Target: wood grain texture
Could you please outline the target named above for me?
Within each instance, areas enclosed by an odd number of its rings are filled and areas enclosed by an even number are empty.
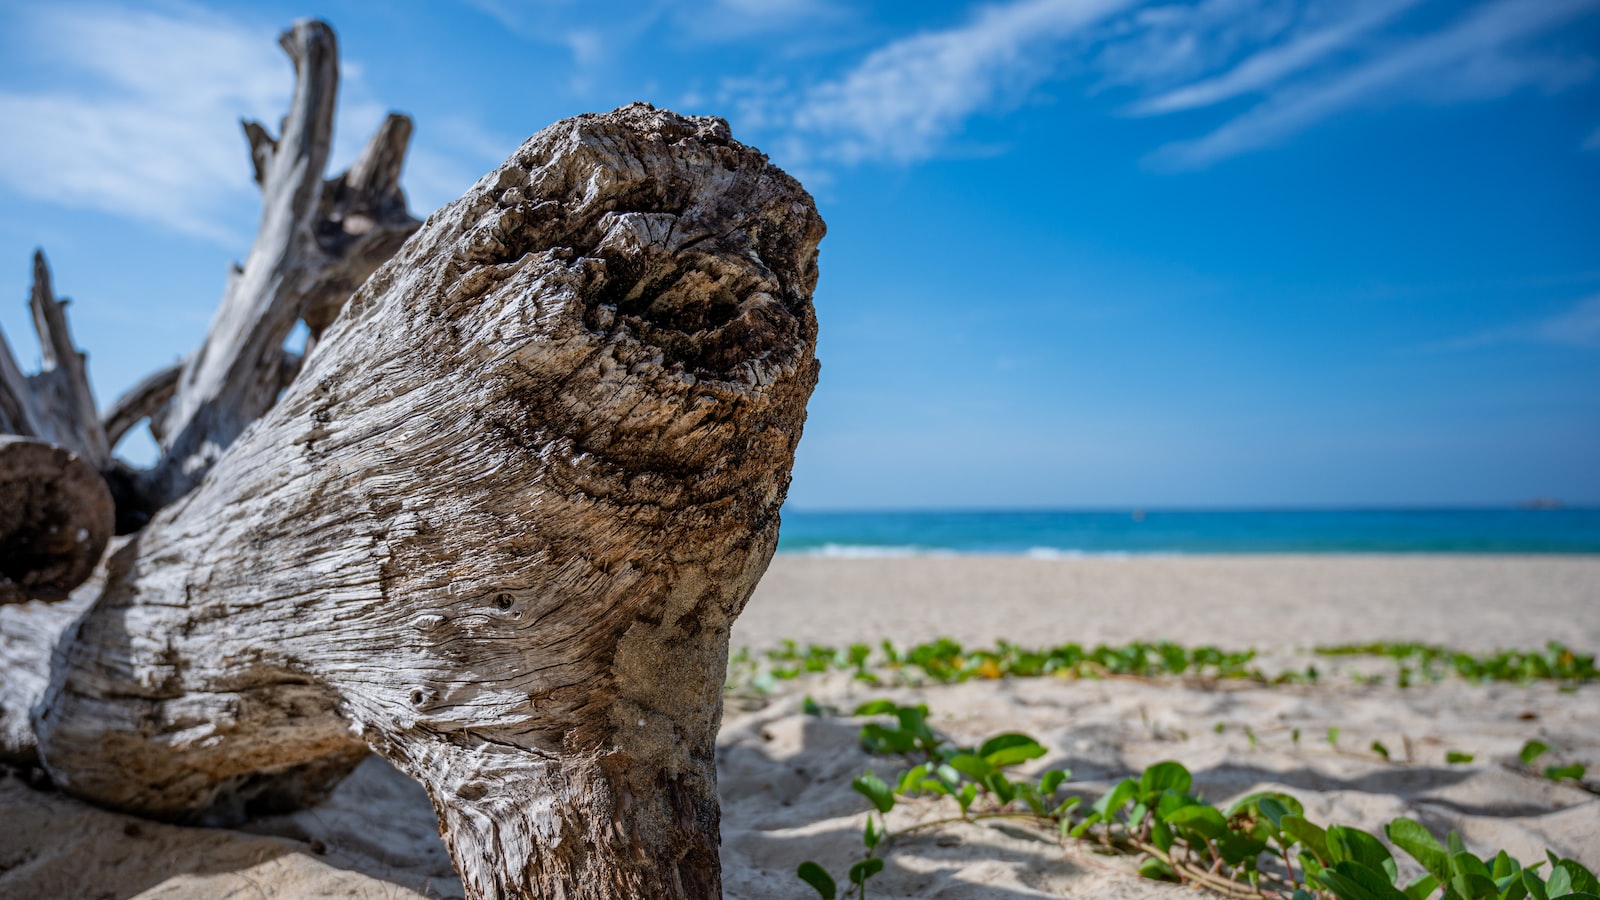
[[[710,897],[720,895],[714,751],[730,627],[772,556],[795,448],[817,372],[812,294],[822,223],[801,185],[730,136],[725,122],[633,106],[553,124],[428,222],[350,298],[276,405],[217,457],[207,476],[111,553],[84,615],[62,634],[42,697],[27,699],[39,756],[58,785],[102,804],[168,819],[201,819],[263,800],[292,803],[329,782],[368,744],[427,786],[463,880],[474,897]],[[293,125],[256,155],[267,183]],[[12,647],[6,666],[40,659]],[[0,617],[0,647],[19,639]],[[0,711],[16,708],[10,688],[0,688]]]

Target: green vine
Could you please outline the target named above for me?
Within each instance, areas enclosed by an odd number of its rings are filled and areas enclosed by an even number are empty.
[[[1031,650],[1005,641],[986,649],[968,649],[947,637],[902,649],[885,640],[876,648],[860,642],[841,648],[784,641],[779,647],[756,653],[742,647],[731,656],[726,690],[730,695],[759,697],[773,692],[779,683],[811,674],[842,671],[867,684],[959,683],[974,679],[1053,677],[1075,679],[1180,677],[1205,681],[1245,680],[1261,684],[1312,683],[1322,678],[1316,665],[1269,676],[1255,665],[1256,651],[1226,651],[1213,646],[1186,647],[1168,642],[1085,646],[1075,643]],[[1326,657],[1370,656],[1394,661],[1396,683],[1403,688],[1417,678],[1436,682],[1450,673],[1472,681],[1527,682],[1544,679],[1576,684],[1600,679],[1594,655],[1580,654],[1556,642],[1539,651],[1504,651],[1480,655],[1417,644],[1370,644],[1320,648],[1315,652]],[[1355,675],[1364,682],[1379,682],[1382,675]]]
[[[869,771],[851,783],[871,804],[863,831],[864,855],[847,869],[844,897],[866,898],[870,880],[884,869],[884,854],[907,835],[953,824],[1009,818],[1060,840],[1090,841],[1139,858],[1138,871],[1146,877],[1184,883],[1243,900],[1278,898],[1294,900],[1600,900],[1600,881],[1578,862],[1549,854],[1548,860],[1525,866],[1502,851],[1487,861],[1471,854],[1454,832],[1442,843],[1420,823],[1400,817],[1384,828],[1390,842],[1418,862],[1427,873],[1402,887],[1393,855],[1376,836],[1356,828],[1313,824],[1297,799],[1280,792],[1256,792],[1221,809],[1192,794],[1192,774],[1178,762],[1161,762],[1117,784],[1079,815],[1080,797],[1057,798],[1071,773],[1056,768],[1034,777],[1017,777],[1015,767],[1046,754],[1045,748],[1029,736],[1008,731],[971,748],[956,746],[927,726],[928,707],[877,700],[858,706],[853,715],[873,719],[861,726],[861,745],[873,754],[900,756],[909,766],[892,783]],[[891,830],[889,816],[900,801],[930,797],[953,801],[958,813]],[[826,900],[841,896],[838,884],[824,867],[808,860],[796,873]],[[1529,767],[1545,749],[1530,742],[1522,759]]]

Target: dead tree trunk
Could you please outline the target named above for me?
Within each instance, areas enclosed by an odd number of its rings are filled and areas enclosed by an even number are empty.
[[[770,559],[807,400],[817,375],[812,294],[822,222],[801,186],[729,135],[726,123],[634,106],[551,125],[424,227],[355,294],[276,405],[215,460],[206,478],[106,559],[104,583],[55,656],[44,697],[31,701],[39,754],[58,785],[99,803],[166,818],[194,817],[275,772],[332,762],[367,743],[427,786],[468,893],[476,897],[717,897],[720,893],[714,751],[730,627]],[[167,420],[169,447],[205,417],[183,391],[209,363],[188,366]]]
[[[714,747],[729,628],[771,555],[794,448],[816,371],[810,298],[822,225],[803,190],[711,119],[686,119],[640,106],[556,124],[440,215],[339,314],[345,300],[416,228],[397,184],[411,123],[392,115],[348,172],[322,182],[337,82],[336,41],[323,23],[301,22],[281,39],[296,68],[296,96],[279,138],[246,123],[264,204],[261,231],[244,266],[236,269],[203,347],[179,368],[151,376],[99,418],[45,275],[34,293],[46,371],[25,379],[0,343],[0,429],[73,449],[7,438],[0,455],[23,453],[45,481],[74,464],[103,473],[132,511],[168,506],[148,528],[121,544],[67,604],[0,608],[0,757],[43,762],[61,786],[97,802],[165,818],[215,820],[254,798],[327,786],[370,744],[427,785],[464,881],[475,896],[714,896],[719,892]],[[130,473],[109,457],[109,447],[144,416],[164,451],[152,473]],[[305,369],[280,346],[297,316],[312,329]]]

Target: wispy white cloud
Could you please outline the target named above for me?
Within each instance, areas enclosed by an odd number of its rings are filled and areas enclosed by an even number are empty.
[[[1418,4],[1422,0],[1382,0],[1345,7],[1345,17],[1330,23],[1300,30],[1283,43],[1269,46],[1254,53],[1226,72],[1179,87],[1137,104],[1134,113],[1145,115],[1173,112],[1216,104],[1243,95],[1257,93],[1281,84],[1285,79],[1319,63]]]
[[[1572,61],[1517,55],[1518,45],[1599,7],[1600,0],[1542,0],[1537,4],[1514,0],[1496,0],[1476,8],[1447,29],[1423,36],[1330,76],[1287,87],[1201,138],[1167,145],[1150,157],[1156,166],[1182,169],[1201,167],[1284,140],[1329,117],[1364,103],[1392,102],[1403,97],[1455,101],[1500,96],[1534,83],[1557,87],[1587,76],[1590,64],[1585,60]]]
[[[625,54],[646,33],[661,22],[671,10],[675,0],[649,0],[596,17],[592,6],[573,0],[459,0],[518,36],[535,43],[561,47],[568,53],[572,64],[566,78],[566,89],[579,97],[594,94],[618,54]]]
[[[870,158],[908,162],[932,155],[943,139],[960,129],[967,118],[1005,104],[1049,75],[1053,67],[1053,46],[1099,20],[1130,5],[1133,0],[1024,0],[983,8],[966,23],[953,29],[925,32],[898,40],[878,49],[838,80],[824,83],[807,92],[790,122],[796,131],[822,137],[825,155],[848,163]]]
[[[1528,333],[1531,339],[1549,343],[1600,348],[1600,295],[1594,295],[1578,302],[1571,309],[1530,325]]]
[[[1095,45],[1088,48],[1107,86],[1130,86],[1146,92],[1166,90],[1214,75],[1244,54],[1277,41],[1301,24],[1306,14],[1302,0],[1203,0],[1195,4],[1167,3],[1146,4],[1112,21],[1095,35]]]
[[[723,11],[757,21],[774,23],[814,17],[820,14],[832,14],[835,10],[834,5],[820,0],[714,0],[712,7],[714,11]]]
[[[530,27],[529,20],[535,12],[541,12],[567,5],[563,0],[548,0],[544,3],[537,0],[460,0],[464,5],[474,9],[494,20],[505,28],[514,32],[522,33]]]
[[[733,39],[849,17],[851,8],[835,0],[648,0],[602,18],[595,18],[593,6],[574,0],[459,0],[486,15],[509,30],[529,38],[560,41],[578,23],[587,22],[593,27],[626,34],[638,31],[638,26],[669,20],[686,36],[704,39]]]
[[[1089,92],[1130,87],[1145,96],[1129,108],[1136,115],[1155,116],[1215,106],[1226,101],[1255,97],[1253,105],[1196,138],[1168,144],[1149,158],[1160,169],[1194,169],[1280,142],[1350,109],[1406,102],[1456,103],[1497,97],[1530,85],[1555,90],[1593,77],[1596,66],[1587,56],[1563,58],[1546,46],[1563,24],[1600,9],[1600,0],[1485,0],[1452,6],[1418,0],[1204,0],[1184,4],[1143,0],[1011,0],[980,7],[959,26],[901,36],[871,51],[838,76],[793,85],[774,78],[725,78],[717,100],[744,127],[767,132],[788,165],[811,169],[822,163],[915,162],[944,152],[975,118],[1003,114],[1023,103],[1044,81],[1097,71],[1101,80]]]
[[[1512,324],[1426,345],[1422,349],[1428,352],[1456,352],[1512,343],[1532,343],[1587,348],[1600,348],[1600,293],[1580,300],[1567,309],[1544,318]]]
[[[272,121],[287,105],[293,72],[275,44],[276,29],[237,22],[203,11],[179,7],[164,13],[100,6],[51,5],[29,9],[14,22],[19,47],[72,48],[70,53],[41,54],[37,64],[61,85],[31,92],[0,88],[0,127],[8,136],[0,145],[0,179],[13,191],[30,198],[145,220],[186,234],[220,242],[238,243],[229,212],[252,193],[246,146],[236,124],[241,116]]]

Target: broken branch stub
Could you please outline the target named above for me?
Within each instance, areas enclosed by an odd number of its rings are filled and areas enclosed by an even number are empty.
[[[687,118],[639,104],[555,123],[430,221],[355,294],[277,404],[219,459],[208,478],[107,559],[105,587],[65,646],[33,721],[42,760],[60,786],[104,804],[166,818],[194,817],[245,783],[369,744],[426,786],[469,894],[475,897],[712,897],[720,893],[714,752],[730,628],[769,561],[816,367],[812,297],[822,222],[804,189],[712,118]]]
[[[61,446],[25,437],[0,434],[0,605],[36,600],[57,601],[65,599],[71,590],[89,578],[112,536],[114,512],[111,496],[99,473],[79,457]]]

